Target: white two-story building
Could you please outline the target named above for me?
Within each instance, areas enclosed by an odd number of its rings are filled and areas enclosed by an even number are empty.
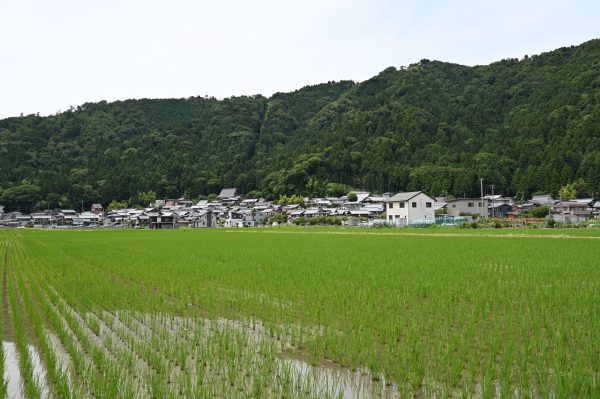
[[[385,201],[386,205],[386,217],[388,222],[401,226],[405,226],[413,224],[435,223],[434,199],[421,191],[414,192],[405,192],[396,194]]]

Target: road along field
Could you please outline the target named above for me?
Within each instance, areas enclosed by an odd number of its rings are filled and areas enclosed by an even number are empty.
[[[220,229],[214,230],[136,231],[0,231],[0,254],[2,261],[2,305],[0,329],[3,335],[0,397],[82,398],[311,397],[600,397],[600,240],[597,233],[552,234],[480,233],[425,234],[419,232],[395,234],[334,229]]]

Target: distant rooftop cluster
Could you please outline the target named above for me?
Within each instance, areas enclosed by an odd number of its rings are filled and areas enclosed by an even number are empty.
[[[547,207],[547,213],[543,217],[562,223],[576,223],[600,217],[600,202],[590,198],[582,198],[565,201],[556,200],[549,195],[534,195],[530,200],[519,203],[513,198],[500,195],[489,195],[479,198],[463,198],[431,197],[422,191],[376,194],[360,191],[353,192],[350,200],[348,195],[337,197],[302,197],[292,203],[284,203],[257,198],[245,198],[234,188],[225,188],[212,200],[205,199],[195,202],[186,198],[157,200],[144,209],[128,208],[105,210],[101,204],[92,204],[90,210],[81,212],[71,209],[51,210],[29,214],[16,211],[6,213],[0,204],[0,227],[24,227],[28,226],[57,228],[88,227],[171,229],[185,226],[193,228],[248,227],[302,222],[306,223],[321,218],[331,224],[412,226],[434,224],[456,224],[483,218],[501,218],[514,219],[536,208]]]

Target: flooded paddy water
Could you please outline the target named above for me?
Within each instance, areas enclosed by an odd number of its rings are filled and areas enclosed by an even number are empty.
[[[122,379],[121,384],[127,384],[133,397],[155,397],[159,391],[180,398],[194,397],[196,392],[222,397],[236,397],[253,394],[259,396],[361,398],[394,398],[399,396],[395,385],[374,379],[366,370],[351,370],[329,361],[312,364],[305,355],[286,341],[272,337],[260,322],[244,322],[220,318],[216,320],[126,311],[110,311],[79,313],[60,298],[53,308],[62,311],[61,323],[70,329],[67,319],[71,316],[82,328],[80,336],[72,330],[61,338],[53,332],[46,331],[46,336],[51,345],[60,369],[68,375],[69,385],[74,374],[84,379],[78,393],[83,397],[93,397],[91,384],[71,360],[72,355],[84,357],[87,367],[92,367],[100,349],[106,361],[122,365],[118,374]],[[21,357],[15,342],[4,341],[3,346],[5,357],[3,378],[7,385],[7,398],[28,398],[22,375]],[[29,344],[26,351],[31,362],[33,379],[43,399],[52,397],[46,370],[36,346]],[[87,350],[78,343],[79,352],[67,353],[65,336],[74,341],[87,341],[91,347]],[[156,383],[163,384],[163,388],[156,387]]]
[[[374,379],[367,369],[352,370],[325,359],[317,364],[312,364],[306,354],[291,345],[288,341],[277,339],[269,335],[267,329],[259,322],[254,321],[246,322],[221,318],[215,320],[200,318],[177,317],[165,315],[143,314],[119,311],[114,313],[113,323],[132,326],[136,332],[138,339],[147,340],[161,328],[167,332],[168,340],[183,336],[193,336],[197,334],[211,336],[223,334],[233,341],[245,340],[254,356],[264,356],[260,349],[266,346],[273,350],[271,367],[275,370],[275,378],[288,379],[293,386],[301,387],[300,392],[309,397],[362,398],[393,398],[400,397],[396,385],[381,378]],[[231,342],[219,341],[211,343],[227,347]],[[260,360],[254,359],[250,361],[260,362]],[[131,324],[131,319],[137,321]]]
[[[2,345],[5,357],[4,364],[4,373],[3,377],[7,387],[7,398],[12,399],[19,399],[25,397],[25,393],[20,368],[20,357],[18,353],[17,347],[14,342],[3,341]],[[32,364],[34,377],[37,383],[41,388],[41,398],[45,399],[50,397],[46,379],[46,371],[36,348],[32,345],[28,345],[27,350]]]

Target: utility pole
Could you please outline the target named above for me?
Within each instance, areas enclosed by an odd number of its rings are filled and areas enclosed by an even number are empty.
[[[483,196],[484,198],[483,191],[483,178],[480,178],[480,188],[481,202],[480,202],[483,206]],[[479,205],[478,208],[478,213],[481,217],[481,214],[479,210]]]
[[[494,219],[495,215],[494,200],[494,185],[491,185],[492,199],[492,216]]]

